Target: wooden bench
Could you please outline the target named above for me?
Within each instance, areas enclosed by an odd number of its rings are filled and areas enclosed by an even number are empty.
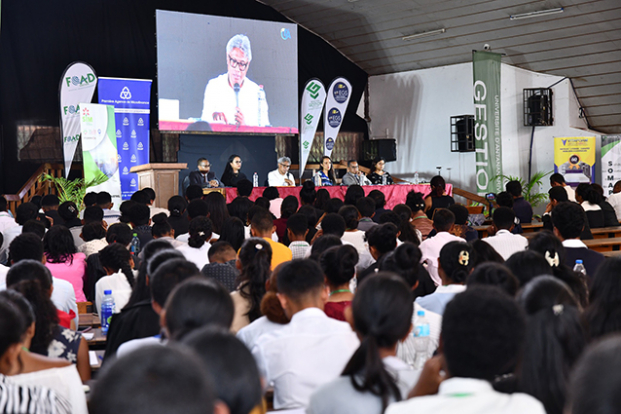
[[[595,239],[610,238],[614,238],[621,237],[621,226],[617,226],[613,227],[594,228],[590,230],[594,238]]]
[[[604,238],[589,240],[583,240],[589,249],[596,251],[601,252],[619,251],[621,247],[621,237],[616,237],[612,238]]]

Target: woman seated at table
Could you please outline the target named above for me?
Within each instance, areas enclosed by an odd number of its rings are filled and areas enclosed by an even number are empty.
[[[247,179],[244,173],[241,172],[242,161],[240,157],[236,154],[232,154],[229,158],[221,179],[221,181],[225,186],[230,187],[236,187],[237,183],[243,179]]]
[[[371,182],[371,183],[375,185],[379,185],[383,184],[383,177],[386,177],[386,184],[395,184],[391,176],[388,172],[384,171],[385,161],[384,157],[376,157],[373,161],[371,168],[371,172],[367,177]]]
[[[336,182],[331,160],[329,156],[323,156],[320,163],[320,168],[316,175],[320,177],[321,181],[321,186],[333,186]]]
[[[433,177],[430,182],[431,192],[425,199],[426,213],[429,219],[432,219],[434,211],[438,208],[447,208],[455,203],[454,198],[446,194],[446,184],[444,178],[438,175]]]

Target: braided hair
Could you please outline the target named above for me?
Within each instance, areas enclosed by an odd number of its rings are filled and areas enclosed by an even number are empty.
[[[122,245],[117,243],[114,243],[107,246],[99,252],[99,257],[102,267],[115,271],[121,270],[124,275],[125,275],[130,286],[133,287],[135,283],[134,281],[134,277],[130,263],[131,258],[131,254],[127,248]]]

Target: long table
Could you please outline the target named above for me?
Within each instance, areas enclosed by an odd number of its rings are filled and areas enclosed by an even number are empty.
[[[425,196],[431,193],[429,184],[396,184],[392,185],[382,185],[362,186],[367,196],[372,190],[378,190],[385,194],[386,202],[386,208],[391,209],[396,205],[405,203],[407,194],[411,191],[420,192]],[[339,198],[343,200],[347,190],[348,186],[325,186],[319,188],[327,190],[332,198]],[[283,198],[292,195],[299,199],[299,194],[302,186],[297,186],[293,187],[278,187],[280,197]],[[237,188],[225,188],[226,196],[226,202],[230,204],[237,196]],[[266,187],[254,187],[252,193],[249,198],[253,201],[262,196],[263,192]],[[452,195],[452,184],[446,184],[446,191],[448,195]]]

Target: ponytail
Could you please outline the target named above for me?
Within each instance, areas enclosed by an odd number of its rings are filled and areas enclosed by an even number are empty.
[[[271,271],[272,249],[268,242],[260,238],[250,238],[245,241],[240,250],[239,256],[242,266],[241,274],[238,279],[241,285],[239,289],[240,295],[245,299],[250,300],[250,309],[247,315],[251,322],[262,316],[261,309],[261,302],[266,292],[265,284],[270,275]]]
[[[116,271],[120,270],[125,276],[130,286],[133,288],[135,280],[130,264],[131,254],[125,247],[118,243],[114,243],[109,245],[100,251],[99,254],[100,261],[102,266]]]
[[[210,219],[203,216],[193,218],[190,222],[189,227],[189,233],[188,246],[195,248],[200,248],[204,245],[206,241],[210,239],[212,235],[212,223]]]

